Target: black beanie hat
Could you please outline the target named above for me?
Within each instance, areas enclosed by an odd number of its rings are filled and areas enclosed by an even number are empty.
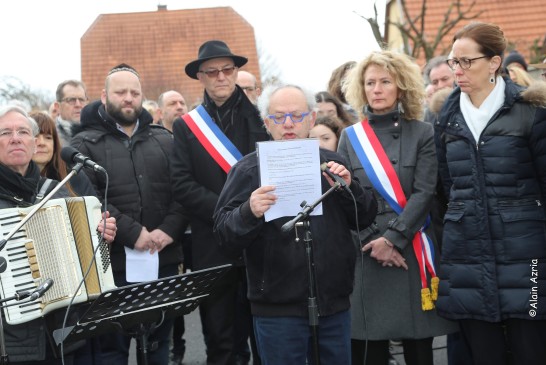
[[[510,64],[515,63],[519,63],[527,72],[527,64],[525,60],[521,54],[516,51],[511,51],[508,56],[507,55],[503,63],[503,68],[507,68]]]

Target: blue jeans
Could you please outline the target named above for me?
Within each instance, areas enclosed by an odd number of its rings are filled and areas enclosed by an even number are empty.
[[[313,365],[312,352],[312,335],[307,317],[264,317],[254,316],[254,328],[258,350],[263,365],[300,365],[308,363]],[[350,320],[350,314],[348,310],[329,316],[319,318],[318,336],[320,361],[322,365],[351,365]]]

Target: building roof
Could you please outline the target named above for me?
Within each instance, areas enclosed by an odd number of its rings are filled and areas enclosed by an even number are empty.
[[[243,67],[260,79],[259,64],[253,27],[230,7],[177,10],[170,11],[163,7],[159,7],[158,11],[148,12],[99,15],[81,38],[82,81],[86,84],[90,98],[94,99],[99,98],[108,70],[121,63],[129,64],[139,72],[145,98],[156,100],[162,92],[173,89],[182,93],[188,104],[192,104],[203,97],[203,88],[199,81],[189,78],[184,71],[185,65],[196,58],[201,44],[208,40],[217,39],[226,42],[233,53],[247,57],[250,61]]]
[[[509,45],[513,45],[515,49],[523,55],[529,64],[531,53],[530,49],[534,42],[538,39],[538,46],[543,47],[546,34],[546,21],[544,17],[546,13],[546,0],[523,0],[513,1],[491,0],[477,0],[469,15],[482,12],[476,19],[460,21],[444,38],[441,45],[436,49],[437,54],[447,54],[451,48],[453,34],[471,21],[478,21],[492,23],[499,25],[503,31]],[[427,0],[426,5],[426,14],[425,31],[429,32],[431,38],[435,36],[443,21],[447,10],[454,0]],[[421,10],[423,0],[405,0],[408,11],[411,17],[417,16]],[[473,0],[461,0],[461,10],[465,11],[472,4]],[[451,20],[456,16],[456,9],[452,9]],[[391,0],[391,4],[396,3]]]

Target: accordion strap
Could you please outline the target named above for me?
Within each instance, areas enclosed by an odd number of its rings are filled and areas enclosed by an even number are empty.
[[[43,184],[42,185],[37,195],[35,200],[35,204],[39,203],[44,197],[49,188],[53,181],[52,179],[47,178]]]

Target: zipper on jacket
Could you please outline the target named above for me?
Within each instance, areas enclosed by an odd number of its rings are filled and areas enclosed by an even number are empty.
[[[496,120],[501,112],[506,109],[510,109],[509,108],[503,105],[504,106],[501,106],[488,122],[480,134],[480,135],[477,142],[476,140],[476,149],[478,152],[479,148],[479,144],[482,139],[482,136],[485,131],[490,124],[495,120]]]
[[[513,207],[530,206],[535,205],[535,204],[540,207],[542,202],[538,199],[526,198],[522,199],[502,200],[498,200],[498,206],[501,207]]]

